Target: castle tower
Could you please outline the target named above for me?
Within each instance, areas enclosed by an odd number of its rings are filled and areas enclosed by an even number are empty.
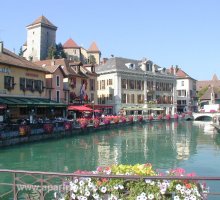
[[[93,42],[87,52],[88,56],[88,60],[90,57],[90,56],[94,56],[96,63],[97,64],[99,65],[100,63],[101,53],[97,46],[95,42]]]
[[[46,59],[48,54],[48,50],[50,46],[55,46],[56,42],[56,33],[57,27],[52,24],[46,17],[42,16],[39,17],[39,18],[34,21],[34,22],[27,26],[27,39],[26,46],[23,46],[23,55],[27,60],[31,60],[35,61],[42,60]]]
[[[63,45],[64,52],[67,54],[67,58],[70,60],[79,61],[81,61],[81,55],[80,48],[77,44],[73,39],[69,38]]]

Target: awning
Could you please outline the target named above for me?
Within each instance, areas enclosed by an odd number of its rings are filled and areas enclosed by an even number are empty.
[[[66,107],[67,105],[63,103],[61,103],[48,99],[42,98],[38,98],[14,97],[0,97],[0,104],[7,105],[9,107]]]
[[[82,112],[85,111],[92,111],[94,110],[90,108],[85,106],[68,106],[68,111],[75,111],[73,110]]]
[[[113,106],[109,105],[95,105],[93,106],[92,104],[85,104],[86,108],[87,107],[93,108],[94,107],[94,109],[98,109],[109,108],[113,108]]]

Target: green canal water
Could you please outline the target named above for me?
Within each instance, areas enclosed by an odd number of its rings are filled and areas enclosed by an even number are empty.
[[[105,166],[113,164],[124,164],[151,163],[155,169],[159,169],[163,171],[173,168],[179,167],[183,168],[188,172],[194,172],[200,176],[220,176],[220,135],[212,132],[204,132],[204,127],[208,122],[178,121],[180,122],[157,122],[146,124],[137,124],[125,127],[94,132],[78,134],[63,139],[26,144],[1,149],[0,154],[0,169],[9,169],[41,171],[66,172],[73,172],[77,170],[95,170],[97,166]],[[212,190],[220,192],[220,182],[209,183]]]

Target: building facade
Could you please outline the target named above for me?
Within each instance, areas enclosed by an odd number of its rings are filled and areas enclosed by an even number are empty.
[[[98,75],[98,104],[103,105],[112,106],[113,110],[111,111],[114,113],[118,113],[122,109],[131,106],[137,106],[145,104],[163,109],[168,113],[176,113],[176,94],[175,96],[176,79],[174,75],[169,73],[169,71],[165,69],[161,70],[161,68],[149,60],[145,59],[141,61],[124,58],[113,57],[115,58],[111,58],[101,65],[97,67],[96,71]]]
[[[177,111],[180,112],[186,112],[190,111],[194,112],[198,110],[196,92],[196,85],[197,81],[191,77],[181,69],[177,66],[175,67],[172,66],[170,69],[171,72],[176,75],[176,79],[177,83],[176,87],[177,95]]]
[[[46,81],[45,76],[47,72],[44,68],[33,63],[17,55],[2,47],[4,43],[0,42],[1,49],[0,54],[0,74],[1,72],[0,81],[0,121],[4,121],[4,120],[9,118],[15,122],[20,119],[29,118],[32,123],[35,115],[36,116],[40,117],[44,116],[48,116],[48,109],[55,108],[60,107],[65,110],[66,105],[57,103],[58,102],[48,100],[46,97],[46,89],[45,91]],[[62,112],[57,114],[63,116]]]

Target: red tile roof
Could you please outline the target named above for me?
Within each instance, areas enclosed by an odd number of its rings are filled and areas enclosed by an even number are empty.
[[[44,68],[33,63],[27,60],[22,57],[19,56],[4,48],[2,53],[0,53],[0,63],[2,64],[15,66],[23,68],[36,70],[39,71],[44,71],[45,73],[45,69]]]
[[[64,50],[66,48],[80,48],[77,44],[73,39],[69,38],[63,45]]]
[[[214,74],[212,80],[209,80],[197,81],[197,91],[198,91],[205,87],[211,86],[216,87],[220,87],[220,81],[217,76],[218,75]]]
[[[95,42],[93,42],[90,47],[89,46],[88,52],[100,52],[100,51],[97,46]]]
[[[178,69],[176,73],[176,76],[182,78],[189,78],[190,76],[181,69]],[[174,70],[175,70],[175,69],[174,68]]]
[[[42,15],[29,25],[26,27],[32,26],[38,24],[43,24],[51,27],[58,28],[50,22],[46,17]]]

